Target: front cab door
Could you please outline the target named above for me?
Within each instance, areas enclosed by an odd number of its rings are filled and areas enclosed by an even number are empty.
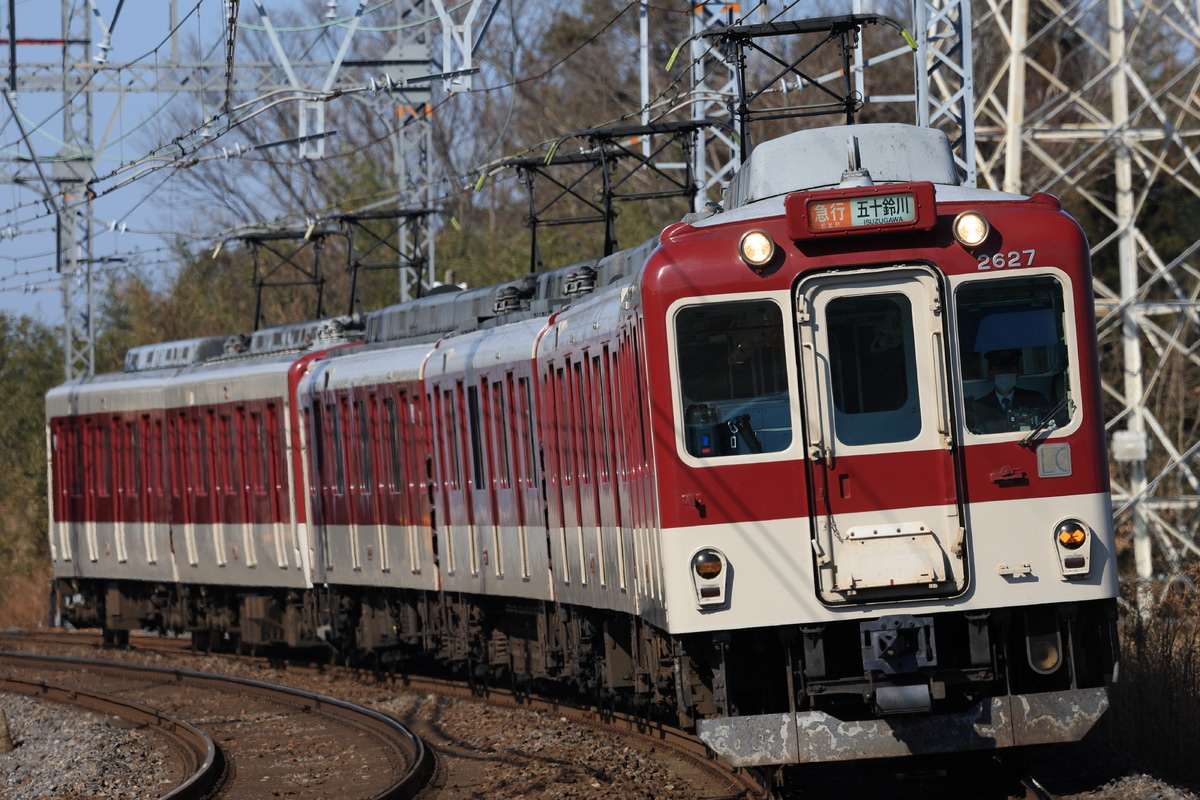
[[[802,281],[797,290],[797,315],[807,423],[808,481],[813,510],[811,534],[819,596],[828,605],[953,595],[964,591],[967,581],[964,534],[955,472],[943,308],[939,280],[931,270],[918,266],[897,267],[821,274]]]

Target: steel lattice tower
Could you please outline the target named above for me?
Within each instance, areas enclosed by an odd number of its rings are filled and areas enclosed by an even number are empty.
[[[1106,371],[1103,387],[1112,442],[1114,515],[1118,525],[1131,534],[1137,571],[1139,609],[1146,614],[1178,579],[1189,583],[1183,557],[1200,553],[1196,540],[1200,490],[1196,426],[1200,362],[1200,267],[1196,235],[1150,238],[1145,228],[1165,196],[1174,205],[1192,205],[1200,200],[1200,101],[1200,8],[1169,0],[1112,0],[1072,3],[989,0],[974,30],[1003,44],[1004,63],[978,65],[987,88],[978,101],[981,181],[988,186],[1026,193],[1043,190],[1060,196],[1073,212],[1091,217],[1084,225],[1092,244],[1101,349],[1119,369]],[[1164,581],[1153,591],[1156,547]],[[1163,56],[1158,64],[1150,60],[1157,47]]]

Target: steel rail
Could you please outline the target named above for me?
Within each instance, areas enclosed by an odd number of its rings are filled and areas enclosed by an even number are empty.
[[[0,663],[33,664],[70,668],[133,673],[163,681],[225,691],[234,690],[269,698],[277,703],[293,705],[303,710],[327,713],[390,744],[403,754],[407,767],[397,781],[369,800],[410,800],[424,787],[434,767],[432,755],[418,736],[397,720],[383,713],[337,698],[247,678],[121,662],[0,651]],[[183,721],[142,705],[150,713],[179,726],[195,727]],[[69,697],[92,694],[76,688],[64,689],[65,702],[77,702]],[[174,800],[187,800],[202,797],[204,793],[179,795],[174,792],[167,796]],[[140,704],[109,697],[115,703],[132,707]],[[27,681],[31,685],[44,686],[36,681]],[[220,777],[224,765],[214,773]]]
[[[178,753],[190,775],[186,780],[160,800],[199,800],[207,795],[217,783],[223,773],[225,764],[223,754],[206,732],[187,721],[141,703],[78,688],[52,684],[39,680],[28,680],[9,675],[0,676],[0,691],[17,694],[83,708],[154,728]]]

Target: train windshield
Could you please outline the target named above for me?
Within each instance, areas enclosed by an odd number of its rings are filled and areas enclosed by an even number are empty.
[[[782,309],[771,300],[750,300],[697,305],[680,309],[675,320],[679,385],[682,392],[687,452],[695,457],[732,456],[776,452],[787,449],[792,441],[791,416]]]
[[[956,293],[959,352],[968,431],[984,435],[1060,427],[1068,423],[1076,410],[1070,396],[1068,348],[1065,339],[1065,310],[1061,283],[1052,276],[1027,277],[972,281],[961,286]]]

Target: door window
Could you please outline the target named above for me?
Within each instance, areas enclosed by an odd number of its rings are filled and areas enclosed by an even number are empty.
[[[826,308],[829,342],[829,363],[836,435],[844,445],[862,445],[910,441],[921,432],[921,420],[913,330],[911,301],[905,294],[892,294],[847,296],[831,300]]]

